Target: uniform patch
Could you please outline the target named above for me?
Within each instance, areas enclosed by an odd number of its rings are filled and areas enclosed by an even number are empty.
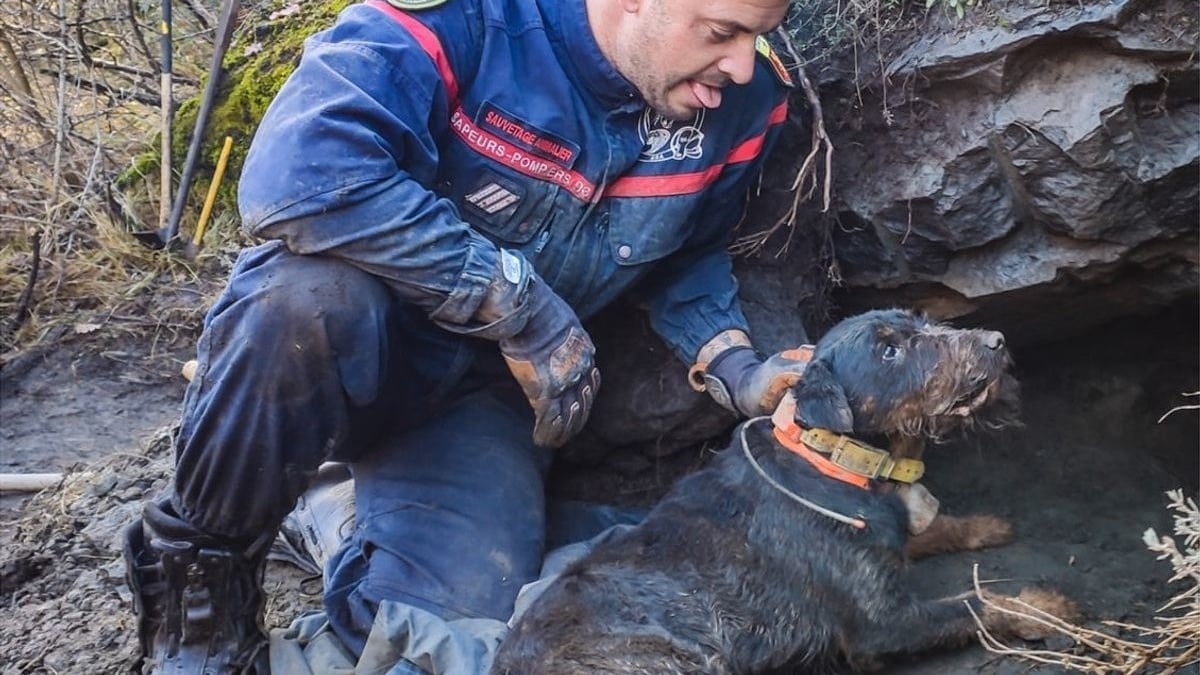
[[[520,197],[499,184],[493,182],[472,193],[465,196],[464,200],[484,212],[490,214],[494,214],[518,202]]]
[[[764,36],[760,35],[756,39],[756,49],[759,55],[765,59],[772,68],[778,80],[785,86],[791,88],[795,86],[785,65],[769,44],[768,40]]]
[[[639,156],[639,162],[657,162],[673,160],[699,159],[703,154],[703,142],[705,134],[702,130],[706,109],[699,109],[694,118],[687,122],[679,122],[668,118],[646,107],[639,125],[639,134],[644,145]]]
[[[444,4],[448,0],[385,0],[391,5],[399,9],[407,11],[429,9]]]
[[[523,120],[490,102],[482,104],[476,120],[481,127],[490,129],[500,137],[533,154],[553,162],[562,168],[571,169],[581,149],[578,145],[562,137]]]
[[[507,249],[500,249],[502,274],[506,280],[513,284],[518,284],[524,275],[522,268],[522,259]]]
[[[563,168],[515,145],[510,141],[476,125],[460,106],[451,115],[450,123],[451,129],[472,151],[503,164],[516,171],[539,180],[556,184],[568,190],[577,198],[585,201],[591,199],[596,192],[595,187],[585,176],[573,170]]]

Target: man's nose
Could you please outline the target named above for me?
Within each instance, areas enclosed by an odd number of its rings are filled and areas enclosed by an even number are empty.
[[[751,81],[755,66],[756,52],[755,48],[756,36],[752,35],[745,35],[734,42],[730,52],[718,63],[718,69],[734,83],[739,84],[745,84]]]

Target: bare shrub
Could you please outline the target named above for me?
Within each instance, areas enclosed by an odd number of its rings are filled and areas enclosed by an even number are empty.
[[[0,270],[0,354],[46,337],[52,317],[72,317],[80,309],[108,308],[108,315],[119,316],[145,276],[158,279],[172,264],[129,243],[123,232],[134,227],[157,227],[157,223],[126,223],[112,187],[114,179],[156,140],[160,105],[160,56],[157,43],[158,7],[139,0],[18,0],[0,5]],[[187,0],[176,10],[174,24],[176,102],[194,92],[208,53],[213,11],[194,0]],[[168,276],[186,280],[188,269],[174,269]]]

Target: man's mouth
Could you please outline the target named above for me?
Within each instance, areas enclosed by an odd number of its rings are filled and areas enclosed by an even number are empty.
[[[689,80],[688,85],[690,90],[702,108],[715,109],[720,105],[722,96],[720,88],[700,82],[696,80]]]

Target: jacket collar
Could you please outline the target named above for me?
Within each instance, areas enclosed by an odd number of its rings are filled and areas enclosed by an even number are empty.
[[[588,19],[584,0],[537,0],[553,41],[556,52],[565,57],[571,71],[606,109],[639,109],[645,105],[639,92],[613,65],[601,51]]]

